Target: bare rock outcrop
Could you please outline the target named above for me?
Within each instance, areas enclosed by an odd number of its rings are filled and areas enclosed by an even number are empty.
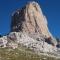
[[[11,29],[12,32],[21,32],[19,31],[24,32],[26,32],[28,34],[35,34],[40,35],[40,34],[45,37],[48,38],[49,38],[51,37],[51,41],[56,45],[57,44],[56,40],[55,40],[50,32],[49,32],[47,20],[45,16],[42,12],[41,8],[38,3],[37,3],[33,1],[33,2],[28,3],[26,6],[21,9],[20,9],[13,13],[15,14],[12,14],[12,18]]]
[[[25,6],[25,7],[20,10],[18,10],[13,14],[12,18],[12,22],[11,31],[24,31],[28,33],[36,33],[43,34],[45,36],[50,37],[51,35],[49,32],[47,25],[47,20],[45,16],[44,16],[40,7],[38,4],[39,3],[33,2],[30,3]]]
[[[45,53],[52,53],[56,55],[57,57],[59,55],[60,57],[60,52],[59,54],[60,50],[60,47],[58,50],[57,46],[56,48],[57,42],[50,32],[49,32],[47,20],[43,13],[42,12],[42,11],[39,5],[37,4],[39,3],[37,3],[33,1],[33,2],[28,3],[26,6],[21,9],[18,10],[13,13],[15,14],[12,14],[11,30],[11,32],[7,35],[0,38],[0,47],[5,47],[3,48],[7,47],[12,48],[14,49],[19,47],[19,44],[24,46],[28,48],[33,50],[34,51],[38,53],[42,52]],[[50,43],[52,44],[49,44]]]

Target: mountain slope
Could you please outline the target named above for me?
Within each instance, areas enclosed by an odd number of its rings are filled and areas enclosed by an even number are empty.
[[[1,53],[0,54],[1,58],[0,56],[1,60],[2,60],[6,58],[6,60],[11,59],[9,60],[14,60],[16,56],[16,59],[20,59],[21,58],[22,60],[26,59],[25,58],[28,60],[31,59],[29,60],[33,59],[38,59],[39,60],[41,58],[43,60],[44,60],[45,57],[45,60],[49,59],[53,60],[52,59],[60,58],[60,48],[58,48],[56,47],[57,43],[56,39],[55,39],[49,31],[48,26],[47,20],[43,13],[42,12],[41,8],[40,8],[39,4],[33,1],[33,2],[28,3],[26,6],[21,9],[18,9],[18,10],[13,13],[15,14],[12,14],[11,28],[11,32],[7,35],[0,38],[0,47],[1,47],[0,51]],[[31,52],[31,55],[30,58],[28,55],[30,54],[29,52]],[[25,53],[27,53],[27,58],[26,58]],[[16,52],[18,52],[18,55],[16,55]],[[11,55],[6,54],[8,53]],[[38,57],[36,58],[34,56]],[[22,52],[20,51],[23,50]],[[5,57],[3,56],[6,55]],[[22,53],[22,57],[21,55]],[[31,56],[33,56],[32,58]],[[11,50],[13,51],[10,51]]]
[[[43,54],[38,55],[32,51],[23,47],[19,47],[21,48],[13,49],[15,50],[8,48],[0,48],[0,60],[60,60],[60,59],[52,56],[48,56]]]

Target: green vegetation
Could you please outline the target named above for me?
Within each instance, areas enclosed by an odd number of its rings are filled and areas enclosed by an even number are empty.
[[[14,49],[14,50],[10,48],[0,48],[0,60],[60,60],[60,59],[52,58],[54,57],[49,57],[41,55],[40,56],[34,53],[35,52],[28,49],[20,47],[21,48]]]

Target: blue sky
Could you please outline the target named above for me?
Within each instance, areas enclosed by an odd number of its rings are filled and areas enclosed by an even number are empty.
[[[39,2],[38,3],[42,6],[41,7],[43,12],[46,16],[47,17],[48,25],[50,32],[54,35],[52,36],[59,37],[60,39],[60,0],[34,0]],[[4,35],[10,32],[10,28],[11,16],[12,12],[16,10],[17,9],[19,9],[25,5],[28,1],[33,1],[31,0],[0,0],[0,34],[3,35]]]

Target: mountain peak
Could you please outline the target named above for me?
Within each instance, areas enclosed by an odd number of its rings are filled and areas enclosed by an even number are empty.
[[[39,33],[40,35],[40,33],[44,35],[45,36],[50,37],[51,35],[48,29],[47,24],[47,20],[43,13],[42,12],[42,11],[38,3],[34,1],[29,3],[27,5],[21,9],[18,10],[13,14],[12,19],[11,27],[11,31],[24,31],[28,33]]]
[[[47,53],[53,53],[50,55],[60,57],[59,53],[60,55],[60,51],[59,48],[56,48],[58,47],[59,47],[60,47],[59,43],[60,44],[59,42],[58,45],[57,45],[57,42],[53,37],[51,33],[49,31],[48,27],[48,23],[46,17],[43,13],[41,8],[40,8],[39,4],[33,1],[33,2],[28,3],[27,5],[20,9],[16,10],[12,16],[11,27],[11,31],[8,35],[0,37],[0,47],[4,47],[5,49],[5,47],[12,48],[14,49],[19,47],[22,46],[26,47],[28,50],[28,48],[40,54],[40,52]],[[58,46],[56,47],[56,46],[56,45]]]

